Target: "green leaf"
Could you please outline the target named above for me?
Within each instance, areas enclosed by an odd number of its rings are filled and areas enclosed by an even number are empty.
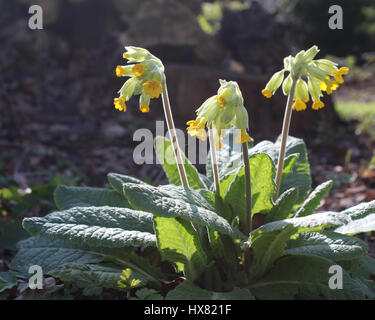
[[[343,270],[343,289],[339,290],[333,290],[329,288],[329,279],[332,275],[328,271],[331,266],[336,264],[332,261],[318,256],[300,255],[295,256],[288,256],[282,257],[277,261],[275,265],[266,276],[249,286],[249,288],[256,297],[262,299],[273,299],[278,300],[293,299],[297,298],[299,294],[303,294],[302,298],[319,299],[323,298],[330,299],[364,299],[364,295],[358,283],[350,277],[348,273]]]
[[[354,280],[356,280],[361,287],[363,291],[367,298],[372,300],[375,299],[375,259],[368,256],[362,256],[361,258],[344,261],[341,261],[340,264],[350,273]]]
[[[243,246],[252,248],[254,252],[254,259],[250,268],[250,271],[253,278],[259,278],[266,272],[269,270],[276,259],[283,255],[288,240],[296,238],[298,234],[304,231],[317,231],[329,227],[346,224],[349,218],[345,215],[339,213],[329,212],[324,212],[304,217],[294,218],[268,223],[255,230],[250,233],[249,241],[242,243]]]
[[[182,219],[174,218],[154,217],[157,241],[157,245],[162,258],[162,259],[176,264],[179,271],[184,271],[188,279],[196,279],[207,265],[207,258],[200,244],[198,236],[190,223]]]
[[[226,235],[221,235],[216,231],[209,229],[208,232],[209,240],[215,259],[225,261],[229,263],[233,266],[236,267],[238,263],[238,259],[235,245],[232,238]]]
[[[290,254],[294,255],[299,254],[308,254],[321,256],[334,261],[338,261],[358,258],[367,254],[368,248],[364,242],[357,238],[344,235],[333,232],[325,231],[321,233],[315,232],[302,232],[296,240],[290,240],[287,244],[287,249],[285,250],[285,254]]]
[[[128,183],[124,185],[124,191],[127,198],[133,207],[143,211],[151,212],[154,216],[158,216],[171,218],[178,217],[202,226],[206,226],[218,231],[223,234],[227,234],[237,238],[244,238],[244,235],[230,225],[227,220],[223,218],[214,212],[192,203],[194,198],[193,193],[189,193],[188,189],[186,189],[186,196],[192,195],[190,199],[191,203],[178,199],[174,199],[163,196],[165,195],[159,188],[135,184]]]
[[[6,272],[0,272],[0,293],[8,289],[12,289],[14,287],[18,284],[17,277],[16,278],[17,273],[13,271],[8,271]]]
[[[29,267],[33,265],[38,265],[42,267],[44,273],[47,274],[51,271],[72,263],[81,265],[101,263],[105,261],[110,261],[117,264],[123,268],[127,266],[136,272],[138,278],[153,280],[156,275],[160,280],[163,276],[157,272],[153,272],[148,265],[148,260],[138,256],[133,253],[133,248],[114,248],[92,247],[85,245],[80,245],[67,241],[44,238],[32,237],[18,243],[19,250],[9,266],[10,268],[19,272],[25,279],[30,276],[28,272]]]
[[[119,280],[121,273],[121,268],[113,265],[110,266],[98,264],[84,264],[86,265],[71,263],[73,264],[67,264],[57,269],[50,271],[49,274],[63,281],[73,282],[78,288],[84,288],[83,294],[87,296],[97,296],[101,294],[103,288],[119,289],[116,282]]]
[[[298,189],[296,188],[291,188],[283,193],[277,200],[275,204],[269,213],[267,214],[266,219],[266,223],[270,222],[275,221],[286,219],[291,215],[292,215],[292,209],[295,204],[296,204],[298,197]]]
[[[292,173],[294,164],[299,157],[299,156],[298,152],[297,154],[292,154],[286,157],[284,161],[284,166],[282,174],[282,180],[284,180],[288,175]]]
[[[235,287],[233,291],[229,292],[218,292],[210,291],[202,289],[191,282],[186,280],[176,288],[168,293],[166,300],[254,300],[254,297],[248,289]]]
[[[82,243],[94,246],[109,247],[120,247],[136,245],[155,245],[155,235],[152,234],[152,217],[149,213],[141,212],[125,208],[106,207],[78,207],[62,211],[53,212],[44,217],[24,218],[23,225],[26,230],[33,235],[71,241],[80,244]]]
[[[292,236],[298,232],[298,228],[290,224],[286,224],[283,228],[272,231],[267,232],[263,232],[263,230],[258,229],[250,234],[249,243],[250,241],[250,246],[253,250],[254,254],[254,260],[252,261],[252,265],[250,269],[251,278],[259,278],[272,267],[272,265],[277,258],[283,255],[285,247],[287,242]]]
[[[54,194],[54,198],[56,205],[59,210],[64,210],[76,207],[102,206],[121,207],[129,207],[127,200],[123,196],[119,195],[116,191],[104,188],[80,187],[74,187],[61,185],[56,188]]]
[[[122,195],[123,195],[123,184],[129,182],[134,183],[145,184],[145,182],[136,178],[126,175],[114,173],[110,173],[106,175],[109,182],[109,183],[113,189]]]
[[[181,182],[177,165],[174,154],[172,145],[169,139],[159,136],[157,136],[155,140],[155,148],[156,154],[168,178],[170,183],[176,185],[180,186]],[[204,188],[204,185],[200,179],[197,169],[195,168],[185,156],[181,149],[180,151],[188,180],[190,188],[199,189]]]
[[[295,216],[298,217],[306,216],[312,214],[315,208],[319,205],[321,201],[328,193],[332,187],[333,186],[333,182],[334,181],[330,180],[328,181],[323,183],[316,187],[316,188],[308,197],[304,202],[300,208],[296,213]]]
[[[280,191],[282,193],[295,186],[299,192],[297,205],[301,205],[311,188],[311,181],[310,166],[308,160],[306,146],[302,139],[297,138],[290,136],[288,136],[286,145],[285,158],[286,159],[293,155],[299,154],[299,157],[295,161],[290,174],[287,175],[282,181]],[[249,150],[249,154],[262,153],[267,153],[271,158],[275,164],[275,168],[277,165],[281,140],[281,136],[280,135],[275,144],[269,141],[262,141]]]
[[[29,277],[28,271],[30,266],[35,265],[41,266],[45,274],[46,273],[65,264],[72,263],[82,264],[91,263],[97,263],[103,261],[106,255],[95,251],[86,246],[77,245],[70,242],[52,239],[48,239],[35,237],[31,237],[18,243],[19,252],[18,252],[10,264],[10,268],[16,270],[26,277]]]
[[[272,161],[268,155],[264,154],[257,154],[249,158],[250,166],[251,185],[252,203],[252,214],[267,212],[273,207],[271,200],[275,188],[274,181],[275,169]],[[234,213],[239,216],[241,228],[244,228],[247,214],[246,209],[245,184],[245,168],[241,167],[238,173],[234,174],[234,178],[229,177],[223,180],[223,191],[220,191],[224,197],[225,202],[232,207]],[[228,184],[228,179],[231,180]],[[229,188],[226,190],[226,185]]]
[[[371,214],[375,213],[375,199],[374,201],[362,203],[342,211],[342,213],[349,215],[352,220],[357,220],[365,217]]]
[[[334,230],[335,232],[343,234],[355,234],[365,232],[375,231],[375,214],[371,214],[361,219],[351,221],[347,224],[339,227]]]
[[[329,228],[334,227],[343,226],[349,222],[350,218],[346,215],[341,213],[335,212],[320,212],[307,216],[303,217],[291,218],[279,221],[270,222],[253,231],[260,230],[264,231],[262,232],[278,230],[284,228],[284,226],[290,224],[298,228],[300,232],[305,231],[319,231],[325,228]]]

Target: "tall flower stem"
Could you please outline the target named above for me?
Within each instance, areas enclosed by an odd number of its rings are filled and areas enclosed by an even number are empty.
[[[165,76],[161,83],[162,87],[162,98],[164,111],[168,129],[172,144],[176,162],[178,169],[181,182],[184,187],[188,187],[189,186],[187,177],[180,150],[178,143],[176,132],[169,100]]]
[[[242,142],[242,147],[244,160],[245,170],[245,177],[246,199],[246,212],[247,214],[246,219],[245,234],[248,235],[252,230],[252,213],[251,206],[252,208],[251,195],[251,183],[250,168],[248,150],[248,146],[247,142],[243,143]]]
[[[282,135],[279,155],[275,182],[276,184],[276,189],[273,198],[274,201],[276,201],[279,195],[282,177],[283,166],[284,166],[285,151],[287,139],[289,132],[290,125],[292,112],[292,108],[294,97],[296,85],[297,80],[293,78],[290,91],[288,96],[287,103],[284,116],[282,131]]]
[[[214,180],[215,190],[218,195],[220,195],[220,183],[219,178],[217,161],[216,152],[216,147],[214,139],[213,130],[214,130],[212,124],[209,129],[209,140],[210,144],[211,160],[213,170],[213,174]]]

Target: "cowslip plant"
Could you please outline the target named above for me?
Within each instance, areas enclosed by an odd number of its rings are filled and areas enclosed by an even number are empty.
[[[246,143],[247,157],[235,147],[235,128],[227,128],[221,139],[222,145],[217,151],[217,166],[220,188],[216,192],[211,161],[207,161],[206,175],[200,174],[180,150],[190,187],[182,186],[175,156],[170,150],[173,142],[158,136],[155,141],[155,151],[171,184],[154,186],[133,177],[114,173],[108,173],[109,187],[100,188],[59,186],[54,195],[57,210],[45,216],[24,219],[23,226],[33,237],[18,243],[19,251],[10,265],[11,271],[0,274],[0,290],[17,285],[17,279],[27,278],[29,265],[40,265],[45,275],[51,275],[68,284],[73,282],[88,295],[100,295],[103,289],[115,289],[121,294],[133,286],[132,291],[137,291],[128,299],[205,299],[375,299],[375,260],[368,255],[368,245],[354,235],[375,230],[375,201],[360,204],[340,212],[318,212],[316,208],[332,187],[332,180],[318,186],[311,192],[311,175],[305,144],[301,139],[287,136],[279,198],[273,201],[276,187],[275,174],[282,142],[280,137],[276,142],[262,141],[256,144]],[[251,183],[251,216],[261,218],[248,235],[246,221],[249,213],[244,188],[246,182]],[[330,288],[331,266],[342,267],[342,289]],[[247,160],[251,169],[247,177],[245,165]]]
[[[285,146],[288,134],[291,120],[292,110],[301,111],[307,109],[306,104],[310,99],[310,95],[313,101],[312,109],[318,110],[324,107],[324,103],[320,99],[323,95],[323,90],[329,95],[340,86],[344,81],[342,76],[349,72],[349,68],[345,67],[338,69],[336,63],[326,59],[314,59],[319,51],[318,46],[312,46],[308,51],[302,50],[295,57],[289,56],[284,59],[284,68],[273,75],[262,92],[265,97],[270,98],[281,85],[283,93],[288,96],[285,112],[281,137],[282,137],[276,177],[276,188],[274,200],[276,200],[279,194],[283,168],[285,151]],[[284,80],[285,72],[289,72],[289,74]]]
[[[246,180],[245,179],[247,206],[248,213],[246,227],[246,235],[251,231],[251,197],[250,174],[250,168],[248,160],[248,143],[251,139],[245,130],[249,128],[248,113],[244,106],[244,101],[239,87],[237,83],[232,81],[219,80],[220,84],[217,94],[207,99],[197,111],[197,119],[186,122],[188,126],[187,131],[190,135],[195,136],[199,139],[206,140],[206,134],[205,126],[207,126],[209,129],[211,159],[215,189],[216,193],[220,195],[220,182],[217,163],[216,151],[216,147],[221,148],[223,144],[221,140],[224,130],[233,127],[239,130],[239,134],[235,139],[235,143],[241,143],[243,148]]]

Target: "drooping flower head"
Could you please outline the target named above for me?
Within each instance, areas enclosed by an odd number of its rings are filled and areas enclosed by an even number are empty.
[[[235,141],[241,143],[250,141],[250,137],[247,135],[246,130],[248,127],[248,114],[246,108],[245,110],[242,94],[237,83],[233,81],[220,80],[220,85],[217,94],[207,99],[196,112],[197,114],[197,118],[187,122],[188,128],[187,127],[188,134],[195,136],[199,139],[205,140],[207,136],[206,134],[205,127],[213,127],[218,148],[221,146],[220,138],[222,134],[222,130],[230,128],[232,126],[241,130],[241,134],[239,134]]]
[[[323,92],[330,94],[340,86],[344,81],[342,76],[348,74],[349,68],[346,67],[338,68],[336,63],[326,59],[313,60],[319,51],[318,46],[312,46],[308,51],[302,50],[295,57],[289,56],[284,59],[284,68],[280,71],[275,73],[271,78],[261,93],[267,98],[271,98],[278,88],[282,85],[282,91],[287,96],[290,92],[293,80],[297,82],[293,99],[293,109],[297,111],[301,111],[306,109],[306,104],[310,99],[310,95],[313,101],[311,109],[318,110],[324,107],[324,103],[319,99],[323,96]],[[289,73],[285,78],[285,72]]]
[[[162,92],[162,86],[161,84],[164,79],[164,66],[160,60],[145,49],[136,47],[128,46],[130,47],[125,47],[126,51],[123,55],[123,58],[128,60],[130,64],[124,65],[120,65],[116,67],[116,77],[130,77],[124,84],[119,91],[120,96],[114,99],[114,104],[116,109],[122,111],[126,111],[126,102],[134,95],[139,95],[139,107],[141,112],[149,112],[150,99],[159,97]]]

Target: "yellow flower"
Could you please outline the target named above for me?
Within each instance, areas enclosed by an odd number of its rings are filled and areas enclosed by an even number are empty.
[[[267,89],[263,89],[262,92],[262,93],[266,98],[270,98],[272,97],[272,93],[271,91]]]
[[[140,111],[143,113],[148,113],[150,109],[149,110],[149,105],[145,104],[140,106]]]
[[[330,80],[329,76],[327,76],[325,80],[320,83],[320,90],[322,91],[326,91],[328,95],[329,94],[333,94],[331,93],[336,90],[339,86],[338,82]]]
[[[337,82],[341,84],[345,82],[344,81],[342,77],[342,75],[344,75],[348,74],[349,70],[349,68],[347,67],[343,67],[333,73],[334,77]]]
[[[189,135],[193,136],[197,136],[197,138],[203,140],[201,141],[205,141],[207,137],[207,135],[205,129],[204,130],[207,120],[207,118],[199,118],[199,116],[196,120],[192,120],[187,122],[186,124],[189,126],[187,129]]]
[[[224,99],[222,96],[218,96],[216,97],[217,101],[218,102],[220,107],[224,107],[224,106],[226,103],[225,97]]]
[[[142,84],[146,93],[150,98],[158,98],[162,92],[162,87],[160,82],[156,80],[150,80]]]
[[[220,139],[219,137],[217,144],[216,142],[216,148],[221,149],[223,146],[223,144],[221,140]]]
[[[241,131],[235,139],[235,143],[243,143],[250,142],[251,140],[250,136],[246,133],[246,131],[247,130],[241,129]]]
[[[133,68],[132,69],[133,74],[138,77],[140,77],[144,74],[145,70],[145,68],[142,63],[141,65],[139,62],[139,64],[135,64]]]
[[[305,102],[299,98],[297,98],[294,103],[292,107],[294,111],[295,110],[298,111],[302,111],[306,109],[307,108]]]
[[[122,66],[117,66],[116,69],[116,76],[119,77],[123,76],[125,73],[125,68]]]
[[[318,100],[314,101],[314,102],[312,106],[312,109],[317,110],[318,110],[324,107],[324,103],[322,101]]]
[[[115,98],[114,100],[114,104],[115,108],[116,109],[120,111],[124,111],[125,113],[126,109],[125,98],[124,96],[120,96],[119,98]]]

